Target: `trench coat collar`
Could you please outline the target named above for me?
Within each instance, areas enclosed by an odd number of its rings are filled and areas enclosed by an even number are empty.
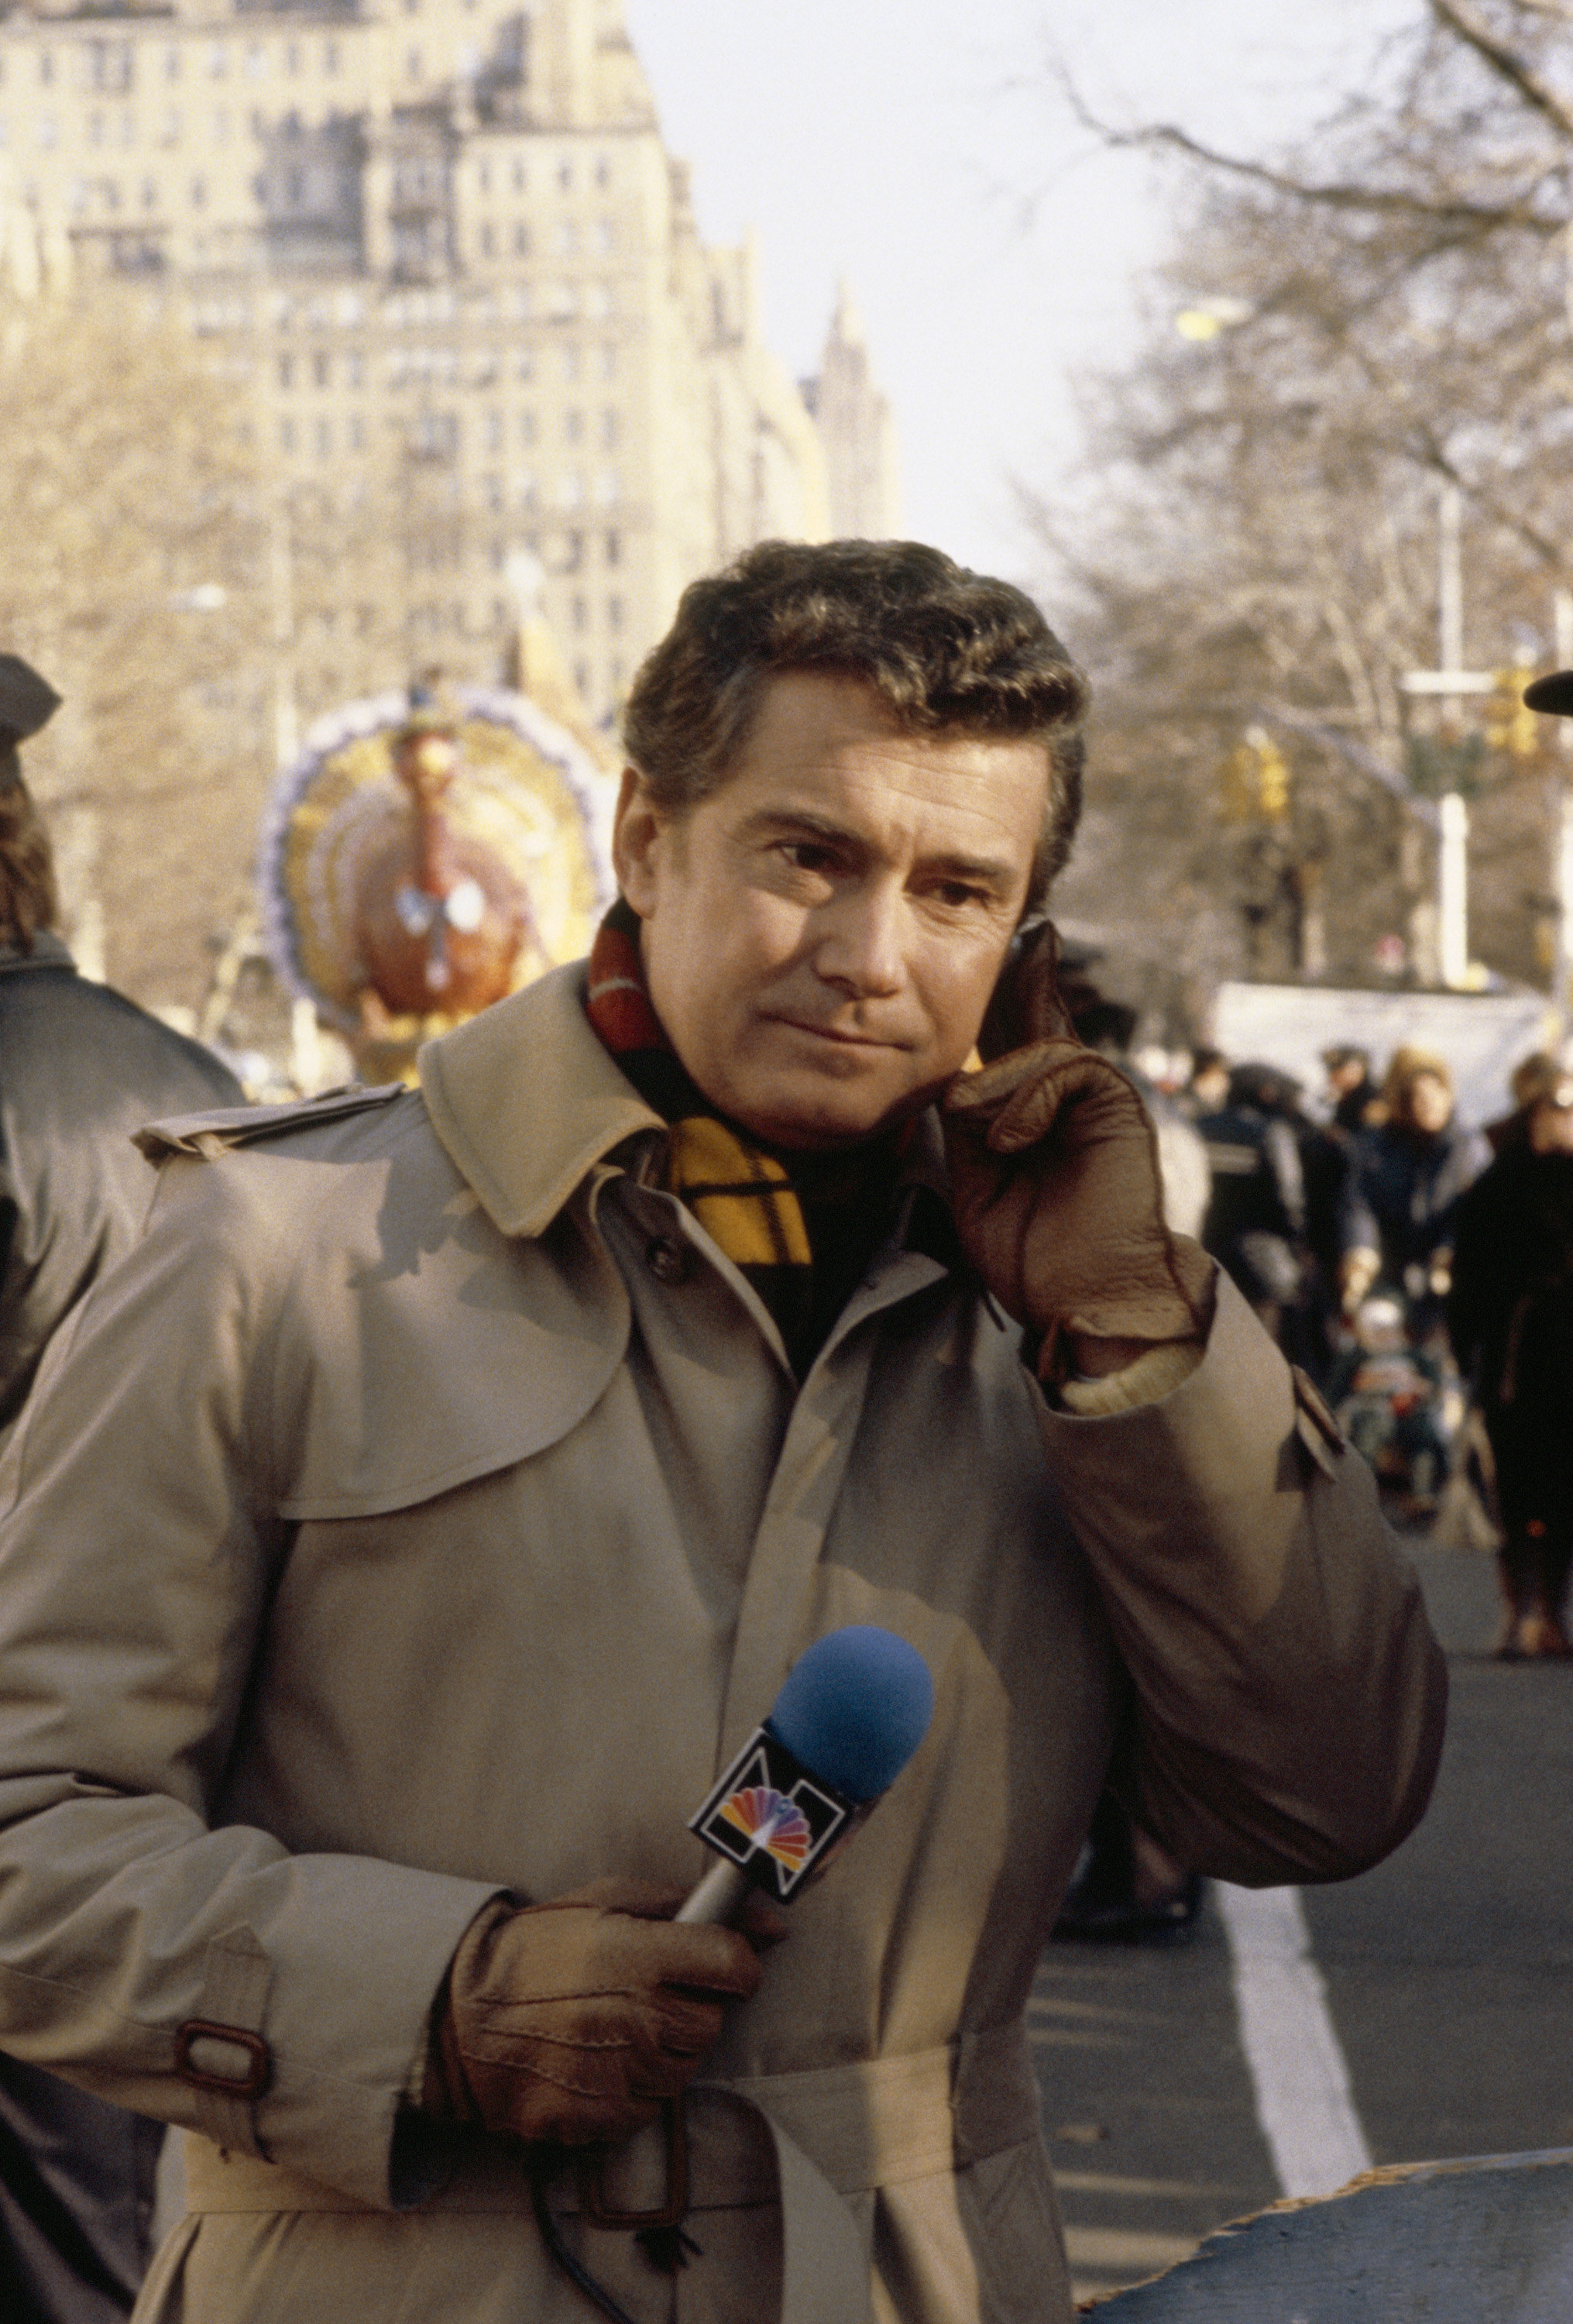
[[[541,1236],[593,1167],[630,1138],[646,1131],[664,1134],[667,1124],[641,1098],[596,1037],[583,1006],[586,964],[583,960],[554,971],[420,1048],[418,1060],[420,1084],[436,1135],[498,1228],[508,1236]],[[943,1198],[948,1185],[939,1123],[932,1110],[920,1118],[899,1174],[904,1185],[927,1187]]]
[[[661,1117],[641,1099],[595,1036],[583,1005],[586,963],[579,961],[548,973],[421,1047],[417,1060],[420,1084],[436,1135],[498,1228],[506,1235],[535,1238],[543,1233],[593,1167],[632,1135],[666,1130]]]

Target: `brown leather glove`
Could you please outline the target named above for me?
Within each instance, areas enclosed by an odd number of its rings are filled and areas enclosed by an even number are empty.
[[[685,2089],[721,2032],[724,1999],[752,1996],[763,1973],[749,1938],[725,1927],[673,1925],[670,1920],[683,1892],[630,1880],[603,1879],[546,1904],[520,1909],[501,1899],[473,1921],[455,1955],[436,2009],[423,2096],[423,2109],[441,2120],[485,2127],[526,2141],[576,2144],[621,2142],[657,2117],[660,2100]]]
[[[984,1054],[1002,1039],[1015,1042],[980,1071],[956,1076],[941,1102],[955,1216],[962,1245],[989,1289],[1016,1320],[1044,1335],[1043,1374],[1052,1377],[1064,1336],[1136,1344],[1204,1338],[1210,1318],[1212,1264],[1195,1242],[1170,1232],[1163,1220],[1161,1178],[1154,1128],[1135,1087],[1112,1063],[1076,1040],[1053,982],[1054,933],[1045,926],[1026,946],[984,1027]]]

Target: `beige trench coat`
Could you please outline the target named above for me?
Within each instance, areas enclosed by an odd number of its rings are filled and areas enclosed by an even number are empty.
[[[922,1185],[798,1392],[768,1314],[688,1213],[647,1183],[662,1130],[589,1032],[571,969],[509,1000],[425,1052],[421,1090],[164,1135],[161,1188],[143,1244],[86,1305],[11,1455],[0,1574],[0,2042],[117,2101],[187,2126],[195,2209],[165,2246],[138,2315],[201,2324],[319,2324],[328,2317],[575,2324],[593,2311],[543,2251],[516,2163],[497,2146],[425,2144],[402,2107],[443,1969],[471,1915],[499,1889],[546,1898],[608,1870],[690,1883],[704,1866],[685,1821],[814,1636],[849,1620],[889,1625],[928,1657],[939,1701],[930,1737],[849,1852],[797,1905],[756,1999],[734,2010],[692,2107],[696,2260],[675,2279],[657,2273],[628,2234],[585,2221],[570,2180],[552,2190],[566,2234],[641,2324],[1041,2323],[1070,2314],[1064,2261],[1021,2026],[1033,1971],[1114,1753],[1152,1828],[1186,1862],[1245,1883],[1339,1877],[1390,1849],[1421,1812],[1440,1744],[1444,1681],[1412,1578],[1381,1526],[1368,1471],[1298,1415],[1290,1374],[1227,1282],[1202,1366],[1164,1402],[1108,1419],[1048,1411],[1007,1325],[947,1254]],[[225,2084],[200,2089],[175,2072],[178,2028],[196,2019],[253,2035],[252,2051],[198,2039],[188,2062]],[[662,2156],[654,2131],[624,2153],[613,2197],[654,2200]],[[266,2089],[235,2094],[264,2053]]]

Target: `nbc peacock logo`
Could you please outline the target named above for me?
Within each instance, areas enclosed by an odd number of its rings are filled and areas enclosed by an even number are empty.
[[[772,1787],[750,1785],[733,1794],[721,1807],[719,1815],[746,1836],[757,1849],[762,1849],[794,1873],[800,1871],[807,1859],[814,1838],[808,1822],[796,1803]]]

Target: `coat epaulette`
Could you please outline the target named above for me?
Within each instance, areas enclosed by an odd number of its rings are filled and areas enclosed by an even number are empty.
[[[258,1143],[292,1130],[316,1127],[378,1108],[409,1093],[406,1084],[397,1082],[390,1084],[337,1089],[311,1099],[266,1105],[225,1108],[159,1120],[134,1133],[133,1141],[148,1159],[155,1164],[178,1154],[212,1160],[235,1148]]]

